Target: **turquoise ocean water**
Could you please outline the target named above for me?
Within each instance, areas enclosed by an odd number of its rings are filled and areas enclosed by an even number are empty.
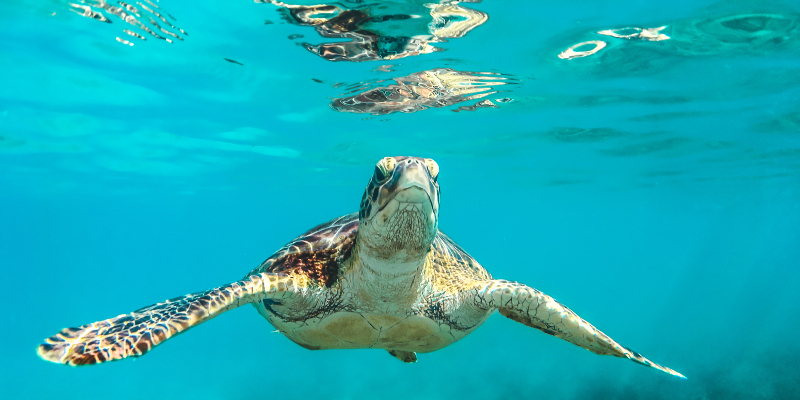
[[[800,399],[800,4],[790,1],[583,1],[381,2],[301,3],[169,0],[122,3],[4,0],[0,5],[0,265],[2,270],[0,398],[7,399],[467,399]],[[622,359],[598,356],[496,314],[466,339],[406,366],[381,350],[309,351],[289,342],[248,306],[230,312],[166,343],[143,358],[78,369],[40,361],[35,346],[61,329],[115,316],[162,300],[237,280],[291,239],[317,224],[356,210],[376,161],[390,154],[429,157],[439,162],[442,193],[440,227],[498,278],[521,281],[553,296],[621,343],[688,376],[684,381]]]

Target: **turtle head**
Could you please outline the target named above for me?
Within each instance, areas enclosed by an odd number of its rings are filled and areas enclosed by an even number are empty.
[[[438,230],[439,193],[438,176],[438,166],[434,160],[414,157],[385,157],[378,162],[362,198],[359,214],[358,242],[363,252],[386,263],[405,263],[423,260]]]

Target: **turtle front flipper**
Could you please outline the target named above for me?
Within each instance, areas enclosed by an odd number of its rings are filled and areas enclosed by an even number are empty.
[[[269,298],[281,298],[298,292],[302,289],[293,278],[283,274],[259,273],[243,280],[206,291],[175,298],[109,319],[85,325],[78,328],[66,328],[37,347],[39,356],[48,361],[76,366],[81,365],[89,365],[143,355],[157,345],[174,336],[236,307]]]
[[[501,280],[494,280],[489,282],[478,291],[477,303],[480,307],[497,308],[502,315],[513,320],[569,342],[600,355],[611,355],[622,358],[627,358],[633,361],[685,379],[683,375],[671,369],[652,362],[634,351],[620,345],[608,336],[580,317],[574,312],[551,297],[535,289],[516,282]]]

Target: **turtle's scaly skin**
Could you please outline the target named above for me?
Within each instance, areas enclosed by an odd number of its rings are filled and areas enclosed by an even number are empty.
[[[283,275],[262,273],[257,275],[253,275],[244,280],[209,290],[171,299],[116,317],[75,328],[67,328],[47,339],[38,348],[38,353],[44,360],[71,365],[89,365],[131,357],[141,356],[162,342],[194,326],[211,319],[224,312],[248,303],[266,298],[284,298],[293,296],[298,290],[297,284],[293,279]]]
[[[680,373],[654,363],[619,344],[548,295],[520,283],[495,279],[476,261],[438,229],[439,188],[437,183],[438,167],[432,160],[407,157],[388,157],[379,162],[362,199],[360,212],[344,216],[314,228],[285,246],[240,281],[214,289],[177,298],[110,319],[79,327],[65,329],[38,346],[39,355],[46,360],[73,365],[83,365],[140,356],[165,340],[228,310],[250,303],[281,332],[294,342],[308,349],[337,349],[378,348],[405,362],[416,362],[416,352],[431,352],[447,346],[463,338],[479,326],[496,310],[506,317],[599,354],[626,358],[680,377]]]

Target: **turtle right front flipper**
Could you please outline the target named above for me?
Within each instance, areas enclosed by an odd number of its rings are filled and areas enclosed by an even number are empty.
[[[188,329],[211,319],[224,312],[243,305],[269,298],[283,298],[303,290],[303,286],[293,278],[284,274],[260,273],[249,277],[243,280],[206,291],[175,298],[109,319],[100,321],[77,328],[67,328],[47,339],[37,349],[40,357],[48,361],[76,366],[81,365],[89,365],[132,357],[139,357],[164,341]]]
[[[486,283],[478,292],[476,301],[480,307],[489,308],[497,308],[503,316],[569,342],[600,355],[611,355],[622,358],[627,358],[633,361],[685,379],[683,375],[671,369],[652,362],[638,353],[622,346],[571,310],[554,299],[538,290],[516,282],[501,280],[493,280]]]

